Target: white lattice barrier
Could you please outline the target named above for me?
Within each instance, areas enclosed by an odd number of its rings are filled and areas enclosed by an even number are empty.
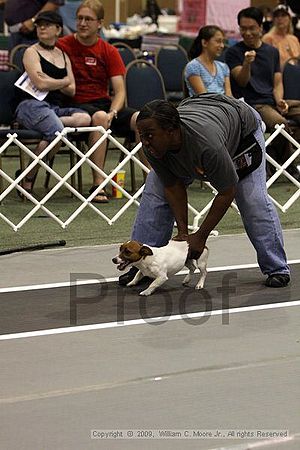
[[[45,149],[39,156],[36,156],[28,147],[18,140],[17,133],[7,135],[8,139],[0,148],[0,155],[11,145],[16,145],[33,160],[16,179],[12,179],[4,170],[0,169],[0,176],[4,178],[9,184],[7,188],[0,194],[0,202],[2,202],[10,193],[15,188],[19,190],[27,199],[33,203],[33,207],[19,223],[15,224],[2,212],[0,212],[0,217],[16,232],[41,209],[46,214],[63,228],[65,228],[87,207],[91,208],[99,217],[103,219],[110,225],[114,224],[130,206],[134,205],[139,206],[138,199],[144,190],[144,184],[132,195],[121,186],[115,182],[113,178],[128,163],[130,159],[148,174],[149,170],[135,155],[141,147],[141,143],[138,144],[130,151],[111,135],[111,130],[106,130],[100,126],[98,127],[65,128],[60,132],[56,132],[56,137]],[[57,180],[57,184],[41,199],[39,200],[29,193],[18,183],[38,164],[47,171]],[[104,180],[91,195],[86,198],[73,187],[69,184],[68,180],[85,162],[93,169],[103,176]],[[118,190],[122,192],[123,196],[127,198],[127,202],[122,206],[112,218],[108,217],[99,207],[91,203],[92,198],[108,184],[112,185]],[[113,145],[122,151],[125,155],[124,159],[108,174],[94,164],[90,157],[99,145],[103,143],[107,138]],[[81,204],[64,222],[45,205],[52,197],[63,185],[76,197],[81,201]],[[49,153],[60,140],[63,143],[81,159],[62,177],[45,162]],[[89,131],[99,131],[102,135],[98,141],[84,154],[68,138],[68,134],[75,133],[91,132]],[[189,209],[194,216],[200,213],[189,204]]]
[[[15,224],[1,211],[0,216],[14,231],[18,231],[40,209],[65,229],[86,207],[91,208],[97,215],[111,225],[121,218],[126,210],[133,205],[139,206],[138,200],[144,189],[144,184],[132,195],[113,180],[114,176],[131,160],[146,172],[150,171],[135,155],[141,147],[141,142],[130,151],[111,135],[111,130],[106,130],[101,127],[85,127],[83,128],[65,128],[62,132],[58,132],[56,137],[38,157],[29,148],[18,140],[17,133],[7,135],[8,139],[0,148],[0,155],[12,144],[17,146],[33,160],[14,181],[4,170],[0,169],[0,175],[10,184],[0,195],[0,203],[13,189],[17,189],[33,203],[33,207],[19,223]],[[267,160],[276,168],[276,172],[267,182],[268,189],[281,174],[298,188],[285,204],[281,205],[276,199],[270,197],[276,206],[284,212],[300,197],[300,183],[290,174],[286,170],[300,153],[300,144],[286,132],[283,125],[276,125],[275,131],[266,141],[266,147],[274,140],[279,133],[289,140],[296,149],[291,157],[281,166],[267,154]],[[23,189],[19,182],[38,164],[51,174],[58,182],[40,201]],[[69,184],[68,180],[85,162],[93,169],[103,176],[104,180],[93,193],[86,198]],[[125,154],[124,158],[108,175],[91,161],[90,157],[99,145],[107,139]],[[92,197],[110,183],[128,199],[112,218],[108,217],[100,208],[91,203]],[[80,206],[64,222],[45,205],[62,186],[66,187],[71,193],[81,201]],[[60,140],[81,159],[62,177],[45,162],[49,153]],[[84,154],[67,137],[71,133],[89,132],[97,130],[102,134],[98,141]],[[200,220],[209,210],[217,192],[209,183],[205,183],[212,193],[212,200],[200,211],[189,204],[188,209],[194,217],[189,229],[194,230],[198,228]],[[239,212],[236,204],[232,202],[232,208]]]
[[[300,153],[300,145],[285,129],[284,123],[280,125],[277,124],[274,131],[265,142],[266,149],[271,142],[277,137],[279,133],[283,135],[286,139],[290,141],[295,148],[294,152],[291,156],[282,166],[275,161],[271,156],[266,153],[266,160],[275,167],[276,171],[267,181],[267,189],[282,175],[286,177],[297,189],[291,196],[287,202],[283,206],[275,199],[269,194],[269,196],[273,202],[282,212],[286,212],[293,203],[299,198],[300,194],[300,183],[289,173],[287,171],[288,166],[293,163]],[[214,199],[214,197],[199,213],[195,215],[192,228],[196,230],[199,226],[199,222],[203,216],[207,213]],[[238,207],[234,201],[231,206],[238,214],[239,212]],[[216,195],[217,191],[208,183],[206,183],[211,189],[213,194]]]
[[[297,189],[291,196],[287,202],[282,206],[277,200],[270,196],[270,197],[274,203],[282,212],[286,212],[299,197],[300,195],[300,183],[286,170],[295,160],[300,154],[300,145],[285,129],[284,124],[274,126],[275,130],[272,134],[266,141],[266,147],[277,137],[279,133],[283,135],[295,148],[293,153],[288,160],[287,159],[281,167],[270,155],[266,154],[266,160],[276,168],[276,172],[271,176],[267,182],[267,189],[282,175],[286,177]]]

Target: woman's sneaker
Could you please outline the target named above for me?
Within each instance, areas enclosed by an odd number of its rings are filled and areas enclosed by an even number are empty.
[[[118,281],[119,285],[125,286],[134,279],[135,276],[139,270],[135,267],[133,266],[128,272],[120,276]],[[138,285],[146,283],[151,281],[151,279],[149,277],[145,276],[137,283]]]
[[[135,267],[131,267],[131,269],[126,273],[120,276],[118,281],[119,285],[125,286],[131,281],[132,281],[139,270]]]
[[[287,274],[271,274],[273,275],[269,275],[265,283],[265,284],[267,287],[271,287],[278,288],[287,286],[290,281],[290,276]]]

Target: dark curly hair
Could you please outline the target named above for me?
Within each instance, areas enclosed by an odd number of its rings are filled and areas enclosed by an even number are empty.
[[[137,122],[147,119],[156,119],[162,129],[176,129],[180,128],[180,117],[178,112],[175,106],[170,102],[163,100],[155,100],[146,104],[140,111],[137,118]]]

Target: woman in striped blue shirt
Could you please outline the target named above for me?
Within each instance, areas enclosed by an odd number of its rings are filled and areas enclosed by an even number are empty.
[[[190,96],[203,93],[219,93],[232,96],[230,84],[230,74],[229,67],[223,62],[215,59],[220,56],[224,49],[224,34],[223,30],[216,26],[212,25],[208,25],[201,28],[196,38],[193,43],[189,53],[191,60],[186,66],[185,71],[185,81]]]

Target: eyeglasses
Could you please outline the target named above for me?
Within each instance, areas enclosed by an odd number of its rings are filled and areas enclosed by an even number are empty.
[[[77,22],[81,22],[84,21],[88,24],[89,24],[94,21],[98,21],[99,20],[91,17],[85,16],[77,16],[76,19]]]
[[[240,33],[244,33],[248,32],[253,33],[257,32],[259,29],[259,27],[257,26],[252,26],[248,27],[239,27]]]

